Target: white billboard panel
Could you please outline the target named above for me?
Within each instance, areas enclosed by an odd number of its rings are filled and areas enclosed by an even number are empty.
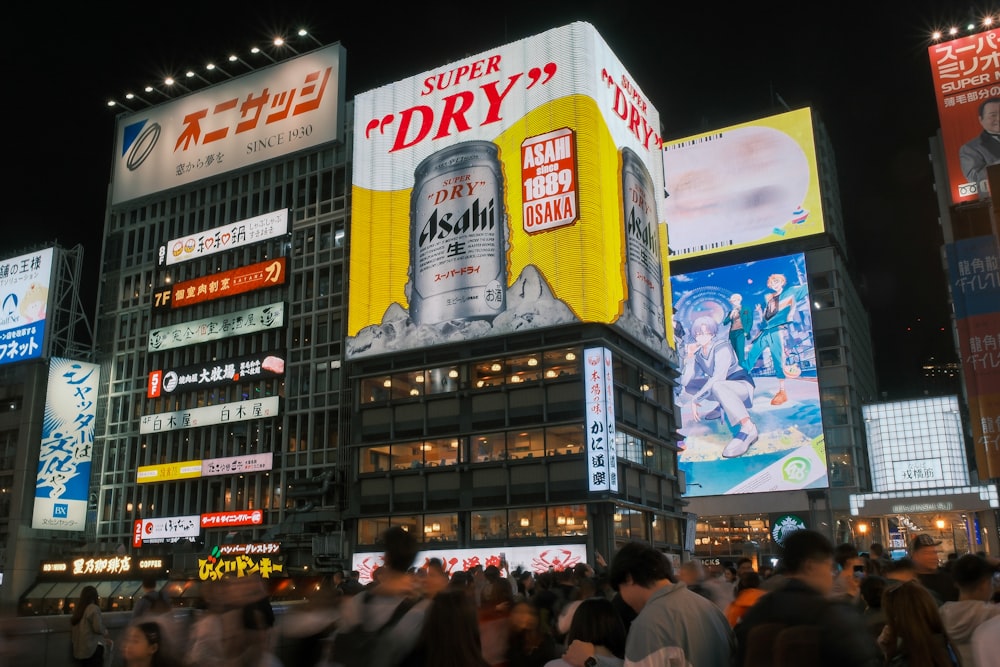
[[[53,264],[53,248],[41,250],[0,261],[0,364],[9,363],[41,357],[44,353],[46,318],[49,302],[49,290]]]
[[[276,303],[194,321],[178,323],[149,331],[148,352],[160,351],[273,329],[284,326],[284,302]]]
[[[117,122],[112,191],[113,204],[196,182],[339,139],[344,101],[344,50],[338,43],[179,98],[173,101],[124,116]]]
[[[85,526],[94,438],[94,424],[100,372],[99,365],[54,357],[50,362],[36,482],[36,491],[32,522],[32,528],[46,530],[83,530]]]
[[[170,431],[271,417],[279,414],[279,397],[272,396],[259,399],[254,399],[168,412],[145,415],[140,420],[140,434],[146,434]]]
[[[168,266],[249,245],[289,234],[289,212],[287,208],[271,212],[233,223],[224,225],[202,232],[172,239],[158,249],[158,267]]]

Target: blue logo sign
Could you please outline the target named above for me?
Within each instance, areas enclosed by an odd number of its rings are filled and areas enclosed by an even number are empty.
[[[53,517],[60,518],[68,518],[68,504],[64,503],[57,503],[53,505]]]

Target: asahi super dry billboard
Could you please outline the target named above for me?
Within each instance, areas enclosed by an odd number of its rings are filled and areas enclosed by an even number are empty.
[[[664,304],[667,290],[658,112],[591,24],[579,22],[478,54],[356,96],[349,321],[347,357],[356,357],[578,322],[612,323],[657,352],[670,356]]]

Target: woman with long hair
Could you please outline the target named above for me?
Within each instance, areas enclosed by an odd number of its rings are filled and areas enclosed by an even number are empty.
[[[910,581],[897,585],[887,587],[883,594],[882,605],[886,623],[878,639],[878,643],[886,657],[886,664],[892,667],[958,667],[959,663],[943,625],[936,601],[929,591],[917,581]]]
[[[435,595],[426,612],[420,638],[415,649],[402,663],[402,667],[490,667],[483,656],[475,601],[464,588],[449,586]]]
[[[530,601],[521,601],[514,604],[509,616],[505,667],[540,667],[559,656],[559,650],[551,630],[542,623],[539,608]]]
[[[131,625],[126,629],[122,644],[121,651],[125,667],[165,667],[169,664],[161,647],[161,627],[156,621],[145,621]]]
[[[590,597],[580,602],[573,615],[572,621],[566,637],[567,646],[575,641],[590,643],[593,647],[592,653],[602,667],[621,667],[624,663],[624,656],[626,640],[626,632],[623,622],[611,601],[602,597]],[[570,667],[570,663],[560,658],[548,662],[544,667]]]
[[[72,654],[81,667],[102,667],[105,647],[103,642],[109,637],[109,633],[103,622],[102,614],[98,604],[99,598],[97,590],[94,586],[85,586],[82,590],[78,601],[71,617]]]

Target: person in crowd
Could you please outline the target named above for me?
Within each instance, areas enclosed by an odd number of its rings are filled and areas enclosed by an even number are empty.
[[[885,615],[882,609],[882,597],[888,582],[885,578],[877,575],[868,575],[860,583],[860,594],[865,606],[862,613],[865,624],[873,637],[877,639],[880,635],[885,625]]]
[[[338,588],[336,580],[332,579],[329,583],[325,582],[317,589],[309,593],[304,604],[291,607],[281,616],[276,626],[288,659],[289,666],[314,667],[332,655],[333,635],[339,616],[339,606],[346,598]]]
[[[882,657],[875,641],[866,630],[860,613],[849,605],[829,598],[833,588],[834,555],[835,551],[832,543],[822,533],[806,529],[793,531],[784,541],[781,568],[786,578],[785,585],[764,596],[746,612],[735,628],[738,647],[736,665],[744,665],[747,654],[771,653],[775,647],[750,646],[750,641],[774,641],[752,631],[767,624],[777,624],[790,628],[820,628],[814,653],[822,656],[822,664],[831,666],[876,667],[882,665]]]
[[[734,628],[744,615],[766,592],[761,587],[762,582],[759,574],[751,568],[740,575],[736,596],[727,608],[725,613],[730,625]]]
[[[529,600],[534,596],[536,584],[534,574],[529,571],[522,571],[517,577],[518,590],[517,592],[521,599]]]
[[[436,557],[432,557],[428,561],[426,568],[426,575],[423,582],[424,594],[428,597],[433,597],[448,586],[449,581],[449,577],[442,560]]]
[[[661,552],[645,542],[632,541],[620,548],[613,558],[609,570],[609,579],[624,601],[638,613],[628,629],[625,655],[626,663],[665,664],[682,652],[684,658],[694,665],[723,666],[730,664],[734,647],[733,631],[721,610],[713,602],[691,591],[682,583],[674,583],[671,561]],[[574,667],[583,667],[586,659],[596,656],[593,643],[574,640],[568,647],[564,660]]]
[[[497,566],[490,565],[483,570],[484,583],[479,592],[478,619],[484,658],[492,665],[501,665],[504,661],[508,646],[509,630],[509,620],[512,610],[513,596],[507,581],[501,575]]]
[[[419,638],[429,600],[420,598],[414,576],[408,572],[416,557],[418,550],[416,539],[400,526],[392,526],[381,534],[384,547],[383,564],[377,585],[351,597],[341,606],[342,612],[337,634],[348,632],[357,626],[373,631],[384,627],[400,605],[406,603],[410,606],[391,630],[392,641],[380,642],[380,651],[387,664],[399,664],[413,648]],[[337,636],[334,641],[334,660],[337,660]]]
[[[917,574],[915,565],[912,559],[908,557],[904,557],[892,561],[887,565],[884,571],[884,576],[890,584],[894,582],[901,583],[909,581],[917,580]]]
[[[506,667],[542,667],[559,655],[555,639],[549,628],[542,624],[539,610],[530,601],[516,603],[510,611],[508,623],[508,632],[506,646]]]
[[[99,599],[96,587],[88,585],[83,588],[70,620],[72,641],[72,655],[81,667],[103,667],[105,650],[110,650],[111,645],[110,634],[104,623],[102,613],[98,603]]]
[[[958,591],[951,573],[939,566],[938,546],[942,543],[934,540],[931,535],[924,533],[915,537],[911,544],[911,555],[915,568],[917,579],[933,594],[939,605],[945,602],[958,600]]]
[[[937,603],[929,591],[916,580],[887,587],[883,595],[882,607],[886,618],[886,624],[877,642],[885,655],[885,664],[891,667],[956,667],[959,663],[942,622]]]
[[[860,591],[860,584],[864,574],[864,563],[857,550],[853,544],[847,542],[836,545],[834,559],[837,571],[833,585],[832,596],[855,606],[860,610],[864,610],[864,602],[861,598]]]
[[[166,653],[161,650],[161,627],[156,621],[148,620],[143,620],[132,624],[126,628],[121,646],[121,651],[124,667],[169,667],[175,664],[172,660],[168,659]]]
[[[134,605],[132,614],[133,618],[138,618],[147,613],[158,614],[170,611],[172,604],[165,594],[157,589],[157,581],[155,576],[146,575],[142,581],[142,594],[138,601]]]
[[[489,667],[489,663],[483,657],[481,639],[474,600],[466,584],[453,585],[457,576],[452,576],[449,586],[433,597],[427,609],[417,645],[402,662],[400,667]],[[464,579],[465,571],[456,574],[462,574]]]
[[[957,559],[951,572],[959,591],[958,600],[943,603],[940,608],[941,618],[946,632],[960,656],[963,667],[987,667],[987,664],[978,664],[973,655],[972,640],[974,631],[989,619],[1000,615],[1000,606],[990,602],[993,591],[993,573],[998,571],[996,563],[992,563],[985,558],[975,554],[967,554]],[[996,657],[1000,661],[1000,653]]]
[[[575,590],[575,597],[564,605],[559,615],[555,635],[556,639],[560,639],[565,638],[572,623],[572,619],[575,612],[583,600],[593,597],[597,595],[596,581],[594,578],[585,576],[579,579],[579,583]]]
[[[734,584],[734,577],[738,577],[736,568],[730,563],[723,566],[709,566],[706,570],[706,576],[703,584],[705,589],[709,594],[709,598],[724,612],[735,599],[736,591],[736,584]]]
[[[869,546],[868,557],[866,564],[866,574],[872,574],[878,576],[884,576],[885,571],[891,560],[885,552],[882,543],[874,542]]]
[[[707,599],[714,601],[712,593],[705,584],[707,577],[704,566],[700,561],[695,559],[686,561],[681,564],[678,570],[677,577],[679,581],[684,583],[689,590],[698,594]]]
[[[567,644],[577,641],[593,644],[594,649],[594,667],[622,667],[624,663],[626,636],[625,626],[610,600],[602,597],[591,597],[580,601],[573,615],[571,624],[566,636]],[[572,667],[562,657],[547,662],[545,667]]]
[[[971,652],[974,660],[973,665],[979,667],[992,664],[1000,653],[1000,616],[996,616],[982,623],[973,633],[971,644]]]
[[[244,667],[244,653],[247,646],[244,630],[242,609],[232,604],[228,579],[203,581],[200,586],[204,609],[193,622],[190,630],[185,661],[189,667]]]
[[[352,596],[357,594],[364,590],[364,586],[360,582],[360,572],[357,570],[352,570],[348,573],[345,573],[345,577],[341,589],[345,595]]]

